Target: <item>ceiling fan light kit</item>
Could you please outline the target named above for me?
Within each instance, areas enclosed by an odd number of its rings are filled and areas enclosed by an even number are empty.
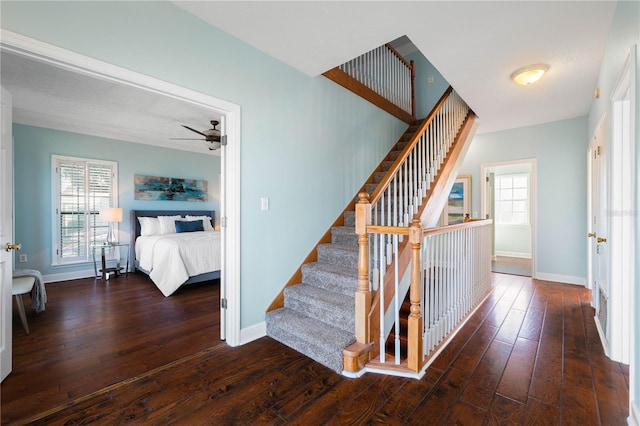
[[[541,79],[544,74],[549,70],[549,66],[545,64],[537,64],[533,65],[527,66],[518,69],[511,74],[511,79],[516,83],[522,85],[530,85],[536,82]]]
[[[186,125],[182,125],[183,127],[204,137],[204,139],[178,138],[170,138],[176,140],[200,140],[204,141],[205,146],[210,150],[216,150],[220,148],[222,144],[221,141],[221,132],[215,127],[220,123],[216,120],[211,120],[210,122],[213,127],[209,129],[202,131],[197,130]]]

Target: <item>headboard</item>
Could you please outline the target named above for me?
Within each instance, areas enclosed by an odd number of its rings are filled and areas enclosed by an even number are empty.
[[[135,266],[135,241],[138,236],[140,236],[141,228],[139,220],[138,222],[138,217],[151,217],[164,216],[179,215],[184,216],[188,215],[195,216],[207,216],[211,217],[212,226],[215,226],[215,212],[212,210],[131,210],[130,216],[131,242],[130,250],[131,256],[131,264]]]

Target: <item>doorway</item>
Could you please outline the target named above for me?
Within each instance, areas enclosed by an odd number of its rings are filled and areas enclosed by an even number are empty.
[[[222,129],[226,137],[226,145],[223,149],[221,161],[221,190],[220,211],[222,240],[221,305],[227,308],[221,310],[221,336],[232,347],[240,344],[240,202],[240,106],[217,98],[100,61],[7,31],[3,31],[2,50],[57,67],[63,70],[102,80],[118,83],[125,88],[132,87],[163,97],[168,97],[189,104],[214,111],[222,117]]]
[[[492,242],[492,272],[526,276],[532,276],[535,269],[534,247],[535,231],[535,159],[528,159],[496,163],[481,164],[481,174],[485,183],[481,187],[482,217],[494,219]]]
[[[634,359],[632,340],[635,333],[633,317],[635,296],[634,289],[638,248],[634,239],[637,198],[635,159],[636,99],[636,50],[633,46],[621,74],[612,92],[610,103],[595,131],[589,147],[589,226],[588,277],[593,293],[593,304],[596,311],[595,320],[605,352],[612,360],[627,363]]]

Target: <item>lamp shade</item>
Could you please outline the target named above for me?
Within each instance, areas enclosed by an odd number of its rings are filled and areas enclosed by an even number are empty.
[[[100,220],[106,222],[121,222],[123,214],[122,208],[104,208],[100,210],[99,215]]]

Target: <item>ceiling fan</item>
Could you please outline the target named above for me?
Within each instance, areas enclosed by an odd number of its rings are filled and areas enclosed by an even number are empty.
[[[183,127],[204,137],[204,139],[182,138],[170,138],[173,140],[201,140],[205,142],[205,146],[210,150],[216,150],[220,148],[221,144],[221,134],[220,130],[215,127],[220,123],[216,120],[211,120],[210,122],[213,127],[209,129],[203,131],[199,131],[186,125],[182,125]]]

